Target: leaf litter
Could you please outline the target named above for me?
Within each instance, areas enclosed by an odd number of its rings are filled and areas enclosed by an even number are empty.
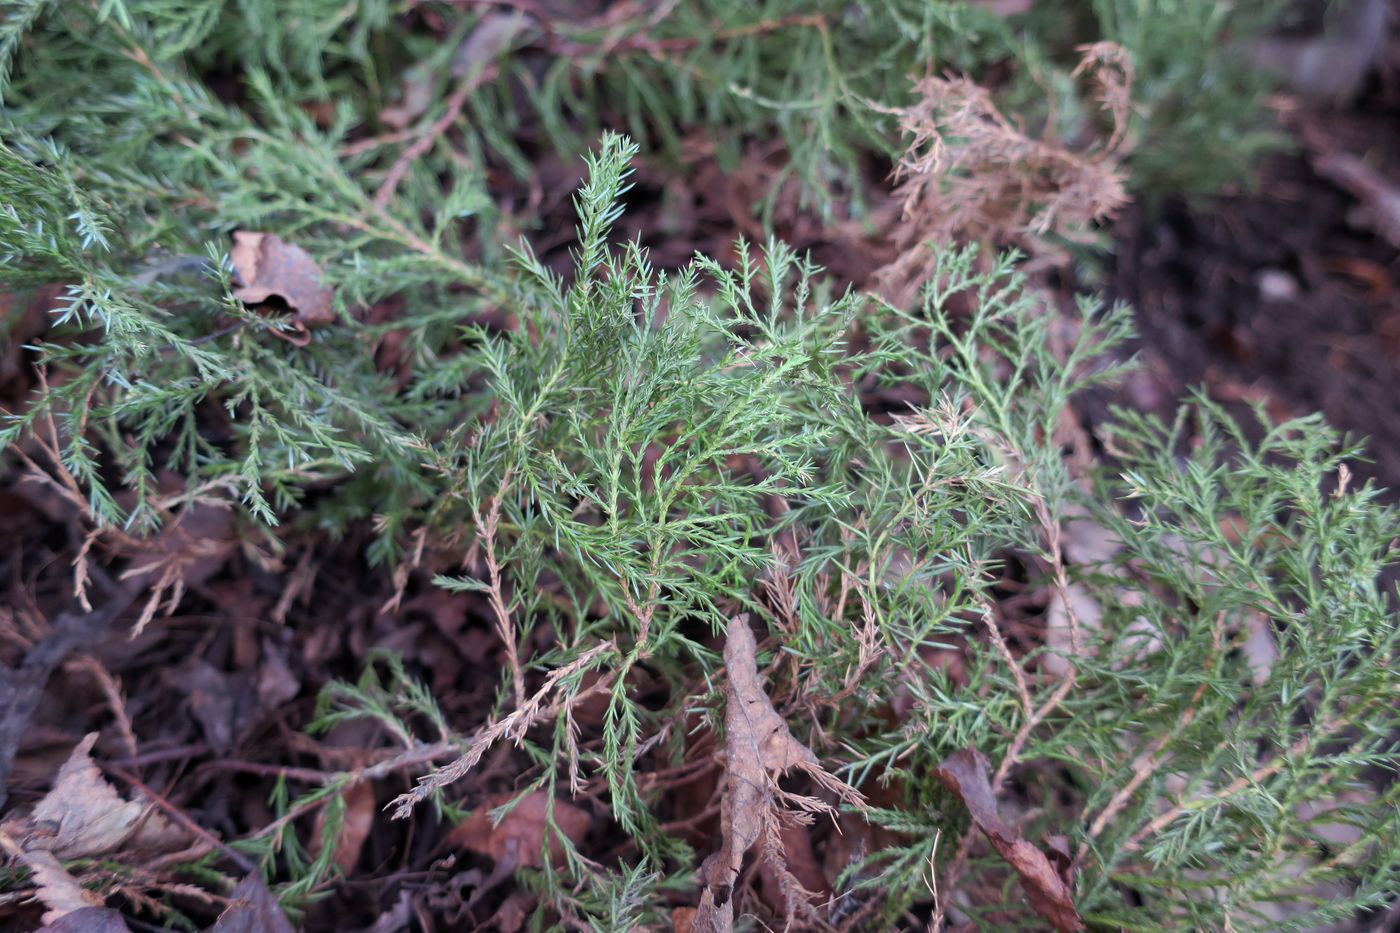
[[[13,854],[31,870],[38,897],[47,908],[43,921],[48,925],[75,913],[104,904],[101,896],[87,889],[63,866],[63,861],[113,852],[155,854],[176,851],[187,843],[186,835],[143,800],[125,800],[100,773],[90,754],[99,734],[91,733],[82,739],[59,770],[53,786],[27,817],[7,820],[0,830]],[[108,929],[110,920],[86,914],[97,925],[91,929]],[[85,929],[74,921],[68,925],[73,929]]]
[[[509,792],[489,797],[449,835],[448,843],[489,857],[499,865],[506,863],[511,871],[517,868],[539,868],[544,866],[543,853],[547,845],[551,861],[558,865],[564,857],[564,845],[559,833],[576,845],[581,842],[591,824],[591,816],[579,806],[553,798],[543,791],[533,791],[521,797]],[[510,807],[498,820],[494,814],[503,807]]]
[[[953,753],[941,763],[935,773],[939,781],[965,805],[974,824],[984,833],[994,849],[1017,873],[1034,910],[1057,930],[1066,933],[1086,929],[1073,903],[1072,880],[1069,853],[1062,839],[1051,841],[1052,858],[1025,839],[1019,831],[1003,822],[997,812],[996,800],[990,784],[988,760],[979,752],[969,748]]]
[[[323,284],[321,270],[313,258],[301,247],[286,242],[274,234],[236,230],[230,257],[239,282],[233,290],[233,297],[249,305],[261,305],[274,298],[284,302],[292,314],[290,333],[273,331],[295,345],[305,345],[311,338],[308,330],[334,323],[333,292]]]
[[[732,618],[727,630],[724,659],[727,678],[724,747],[726,782],[721,808],[721,847],[706,858],[699,872],[703,886],[697,912],[684,918],[697,933],[726,933],[734,927],[734,890],[747,852],[761,842],[761,858],[777,878],[787,900],[786,926],[792,928],[799,914],[808,925],[820,920],[812,895],[786,864],[782,839],[784,826],[809,824],[816,814],[836,816],[836,808],[821,798],[785,791],[776,780],[794,769],[805,774],[821,789],[860,809],[866,805],[859,791],[827,772],[810,748],[794,737],[766,692],[757,665],[757,645],[746,614]]]
[[[48,851],[58,858],[67,859],[98,855],[116,850],[155,852],[173,851],[187,842],[186,836],[145,800],[125,800],[101,774],[89,754],[99,734],[91,732],[79,743],[58,773],[53,787],[36,806],[28,818],[7,822],[4,829],[13,838],[20,839],[26,851]]]

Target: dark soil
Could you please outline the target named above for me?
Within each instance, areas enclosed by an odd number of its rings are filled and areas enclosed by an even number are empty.
[[[1400,186],[1400,106],[1377,91],[1348,112],[1300,113],[1289,120],[1299,149],[1264,163],[1253,190],[1194,205],[1173,204],[1156,211],[1138,208],[1122,219],[1111,293],[1136,307],[1146,372],[1156,379],[1158,391],[1138,389],[1127,401],[1161,410],[1188,386],[1203,385],[1211,396],[1224,403],[1263,402],[1274,421],[1321,410],[1335,428],[1365,439],[1372,462],[1357,470],[1394,490],[1400,482],[1400,249],[1365,226],[1367,206],[1317,172],[1316,163],[1329,151],[1348,152],[1364,160],[1392,185]]]

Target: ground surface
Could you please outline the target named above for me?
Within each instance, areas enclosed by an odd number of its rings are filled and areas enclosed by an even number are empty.
[[[367,737],[350,726],[314,741],[301,734],[323,683],[358,676],[371,649],[390,649],[426,672],[450,719],[476,723],[492,701],[501,662],[485,599],[433,589],[426,573],[410,580],[397,608],[384,612],[395,582],[363,565],[363,540],[324,541],[310,528],[284,533],[285,554],[274,556],[258,541],[233,532],[221,515],[206,515],[155,546],[179,551],[198,541],[205,550],[186,575],[189,591],[175,612],[133,640],[111,634],[58,668],[16,752],[9,803],[33,804],[82,734],[114,726],[126,754],[109,757],[109,776],[119,787],[137,781],[213,834],[231,839],[271,822],[275,763],[315,773],[368,764]],[[1321,409],[1337,427],[1370,437],[1375,479],[1400,489],[1400,251],[1358,217],[1364,200],[1318,170],[1317,162],[1336,150],[1364,158],[1392,185],[1400,186],[1400,94],[1377,83],[1352,110],[1293,114],[1288,124],[1300,147],[1263,165],[1255,190],[1193,204],[1137,205],[1114,226],[1114,256],[1107,264],[1106,290],[1137,307],[1145,367],[1114,396],[1097,398],[1167,412],[1188,386],[1199,384],[1230,404],[1261,400],[1275,418]],[[508,930],[529,897],[492,873],[492,860],[468,851],[451,852],[426,812],[412,829],[383,820],[380,807],[408,784],[402,776],[348,800],[350,833],[337,853],[350,878],[309,911],[305,923],[312,930],[391,929],[411,914],[449,930],[487,921]],[[71,537],[72,510],[55,491],[27,482],[13,469],[0,473],[1,656],[13,666],[23,645],[73,608],[71,566],[81,542]],[[643,167],[628,222],[646,231],[658,266],[677,265],[696,250],[722,254],[734,232],[760,232],[751,210],[765,174],[761,150],[741,172],[722,177],[699,143],[685,178]],[[779,207],[779,233],[855,284],[889,255],[887,245],[853,233],[834,235],[800,212]],[[576,172],[548,159],[541,166],[545,216],[566,220]],[[482,797],[513,788],[509,751],[485,763],[473,787]],[[0,404],[29,389],[21,350],[0,358]],[[24,929],[38,918],[32,908],[0,903],[0,926]],[[677,819],[688,801],[705,801],[714,785],[711,773],[678,797]],[[6,308],[38,332],[47,295],[30,306]],[[546,260],[564,262],[567,236],[539,243]],[[589,838],[584,851],[606,853],[609,839]],[[687,828],[703,840],[707,823]]]
[[[1149,383],[1140,382],[1131,402],[1161,409],[1187,385],[1205,385],[1218,400],[1235,403],[1264,402],[1275,419],[1322,410],[1335,427],[1365,439],[1374,462],[1361,468],[1390,489],[1400,485],[1400,248],[1371,228],[1366,205],[1318,168],[1332,154],[1343,152],[1365,160],[1394,191],[1400,182],[1400,97],[1376,85],[1352,109],[1296,113],[1286,120],[1297,150],[1269,158],[1252,190],[1191,206],[1170,204],[1157,211],[1137,206],[1119,223],[1110,291],[1136,308]]]

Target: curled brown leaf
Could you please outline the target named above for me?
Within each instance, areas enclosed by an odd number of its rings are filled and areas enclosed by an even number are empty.
[[[550,829],[551,821],[574,844],[580,843],[592,823],[587,811],[565,801],[553,799],[544,791],[534,791],[524,796],[496,824],[491,812],[510,803],[516,795],[508,792],[489,797],[449,835],[450,843],[487,856],[497,863],[509,862],[512,867],[539,868],[544,864],[542,854],[547,841],[551,860],[558,865],[564,854],[562,839]]]
[[[238,281],[232,296],[249,305],[262,304],[275,297],[283,301],[292,313],[293,334],[278,334],[300,347],[310,341],[309,329],[330,324],[336,319],[332,304],[333,292],[322,283],[322,273],[313,258],[301,247],[287,243],[275,235],[261,232],[235,231],[231,259]]]
[[[1083,930],[1084,924],[1073,903],[1068,848],[1055,837],[1051,846],[1055,859],[1054,866],[1046,854],[1022,837],[1019,831],[1005,824],[998,815],[995,797],[990,784],[988,760],[977,750],[969,748],[956,752],[941,763],[935,772],[937,779],[965,804],[974,823],[982,830],[997,853],[1011,865],[1018,875],[1034,910],[1057,930],[1066,933]]]
[[[143,800],[125,800],[100,773],[89,754],[99,734],[90,732],[76,747],[58,773],[54,786],[36,806],[28,818],[7,823],[6,832],[22,841],[23,847],[31,852],[45,850],[65,860],[116,851],[171,852],[187,843],[187,837]]]
[[[789,928],[800,913],[807,922],[816,920],[810,893],[786,863],[782,843],[784,820],[808,821],[815,813],[834,813],[833,807],[819,799],[787,793],[778,788],[776,777],[795,768],[809,775],[818,785],[857,806],[864,806],[864,798],[853,788],[826,772],[811,749],[794,737],[766,693],[757,664],[757,645],[746,614],[732,619],[728,627],[724,655],[728,683],[725,722],[726,787],[721,806],[721,846],[707,858],[701,868],[702,894],[692,925],[695,931],[728,931],[733,929],[733,893],[746,852],[763,839],[763,856],[785,899]],[[779,807],[780,799],[795,806],[792,811]]]

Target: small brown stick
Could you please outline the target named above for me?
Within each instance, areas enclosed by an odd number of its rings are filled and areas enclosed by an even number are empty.
[[[1080,625],[1069,594],[1069,584],[1064,563],[1060,529],[1050,512],[1043,497],[1037,497],[1036,512],[1046,536],[1053,586],[1065,607],[1070,629],[1071,655],[1077,658],[1081,652]],[[1012,767],[1019,761],[1020,755],[1035,728],[1056,709],[1073,688],[1077,674],[1076,666],[1071,661],[1061,682],[1041,706],[1029,715],[1015,735],[990,782],[994,797]],[[964,871],[976,830],[975,826],[969,828],[960,839],[946,874],[943,889],[950,893],[955,889]],[[945,916],[944,900],[936,902],[929,930],[940,929]],[[1029,691],[1022,699],[1029,710]],[[1017,676],[1018,687],[1024,680]],[[1013,663],[1012,672],[1019,672]]]
[[[174,747],[149,750],[138,755],[112,759],[108,763],[115,767],[134,769],[168,761],[193,758],[210,753],[212,749],[207,743],[196,743]]]
[[[104,766],[106,770],[140,792],[158,809],[188,832],[219,851],[245,873],[250,874],[258,869],[256,865],[245,856],[230,847],[202,827],[180,809],[124,769],[114,767],[109,764]]]
[[[432,123],[399,157],[391,166],[373,198],[373,205],[380,210],[386,208],[401,181],[415,161],[427,153],[459,117],[471,94],[487,81],[494,80],[498,73],[498,66],[493,63],[464,77],[447,100],[445,113]]]
[[[201,764],[189,778],[190,783],[197,783],[206,772],[232,772],[318,784],[332,783],[340,774],[314,769],[286,766],[234,759],[217,759]]]
[[[1071,655],[1078,658],[1082,650],[1080,634],[1081,628],[1069,591],[1069,585],[1063,557],[1060,529],[1041,496],[1036,503],[1036,512],[1046,534],[1054,587],[1065,608],[1070,631]],[[1062,681],[1041,707],[1027,719],[1012,741],[991,782],[992,792],[996,793],[1009,771],[1016,763],[1033,730],[1056,709],[1073,688],[1077,675],[1077,667],[1071,662],[1068,666]]]
[[[420,132],[415,126],[406,128],[349,143],[340,148],[339,153],[344,159],[355,156],[379,147],[413,141],[419,137]]]

